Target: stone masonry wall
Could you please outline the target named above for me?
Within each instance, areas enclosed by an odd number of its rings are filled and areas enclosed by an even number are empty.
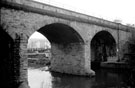
[[[15,72],[14,76],[15,74],[15,79],[14,79],[16,88],[24,88],[28,88],[28,84],[27,77],[28,79],[27,72],[28,64],[27,65],[27,61],[28,63],[26,53],[27,51],[27,41],[24,37],[23,34],[21,35],[16,35],[16,37],[14,41],[14,72],[15,70],[14,74]],[[23,84],[23,87],[22,86]]]
[[[124,59],[124,54],[129,53],[130,49],[129,51],[129,45],[130,39],[132,36],[131,32],[120,31],[119,34],[119,57],[120,59]]]
[[[84,45],[75,43],[73,43],[68,45],[67,46],[55,44],[52,44],[52,55],[51,66],[51,70],[54,71],[65,73],[79,75],[88,75],[88,73],[83,73],[86,72],[85,69],[85,62],[84,49]]]

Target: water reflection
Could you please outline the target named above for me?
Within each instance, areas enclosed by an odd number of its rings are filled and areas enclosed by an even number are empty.
[[[29,68],[28,71],[28,79],[30,87],[31,88],[51,88],[52,84],[52,77],[49,71],[43,71],[40,69],[35,69]]]
[[[39,69],[40,68],[33,69],[35,68],[29,68],[28,71],[28,78],[29,84],[31,88],[131,88],[133,87],[129,87],[131,86],[127,84],[127,82],[129,78],[127,75],[127,72],[123,72],[122,70],[122,72],[118,70],[101,69],[95,70],[96,72],[96,76],[92,78],[87,77],[83,77],[70,75],[62,74],[53,72],[45,71],[41,70],[41,68]]]

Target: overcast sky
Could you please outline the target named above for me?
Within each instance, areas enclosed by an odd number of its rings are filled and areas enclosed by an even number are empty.
[[[60,7],[71,10],[85,14],[93,16],[100,18],[101,18],[112,21],[116,19],[122,20],[122,23],[125,24],[135,24],[135,0],[33,0],[36,1],[43,2],[47,4],[50,4],[55,6]]]

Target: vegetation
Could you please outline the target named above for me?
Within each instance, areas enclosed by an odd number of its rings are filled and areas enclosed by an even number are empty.
[[[42,67],[49,66],[50,64],[51,54],[50,49],[34,48],[36,49],[28,49],[27,53],[28,51],[28,66],[31,67],[37,68]]]

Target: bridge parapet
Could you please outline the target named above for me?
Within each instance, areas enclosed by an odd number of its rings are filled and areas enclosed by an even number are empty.
[[[129,32],[133,30],[135,30],[135,28],[120,24],[121,23],[117,23],[109,21],[99,18],[98,18],[91,16],[76,12],[68,10],[61,8],[60,8],[53,6],[43,3],[38,2],[31,0],[2,0],[2,4],[3,6],[7,5],[5,6],[10,6],[14,8],[21,9],[32,12],[39,13],[44,15],[48,15],[61,18],[70,20],[75,21],[91,24],[102,26],[114,29],[115,30],[121,30]]]

